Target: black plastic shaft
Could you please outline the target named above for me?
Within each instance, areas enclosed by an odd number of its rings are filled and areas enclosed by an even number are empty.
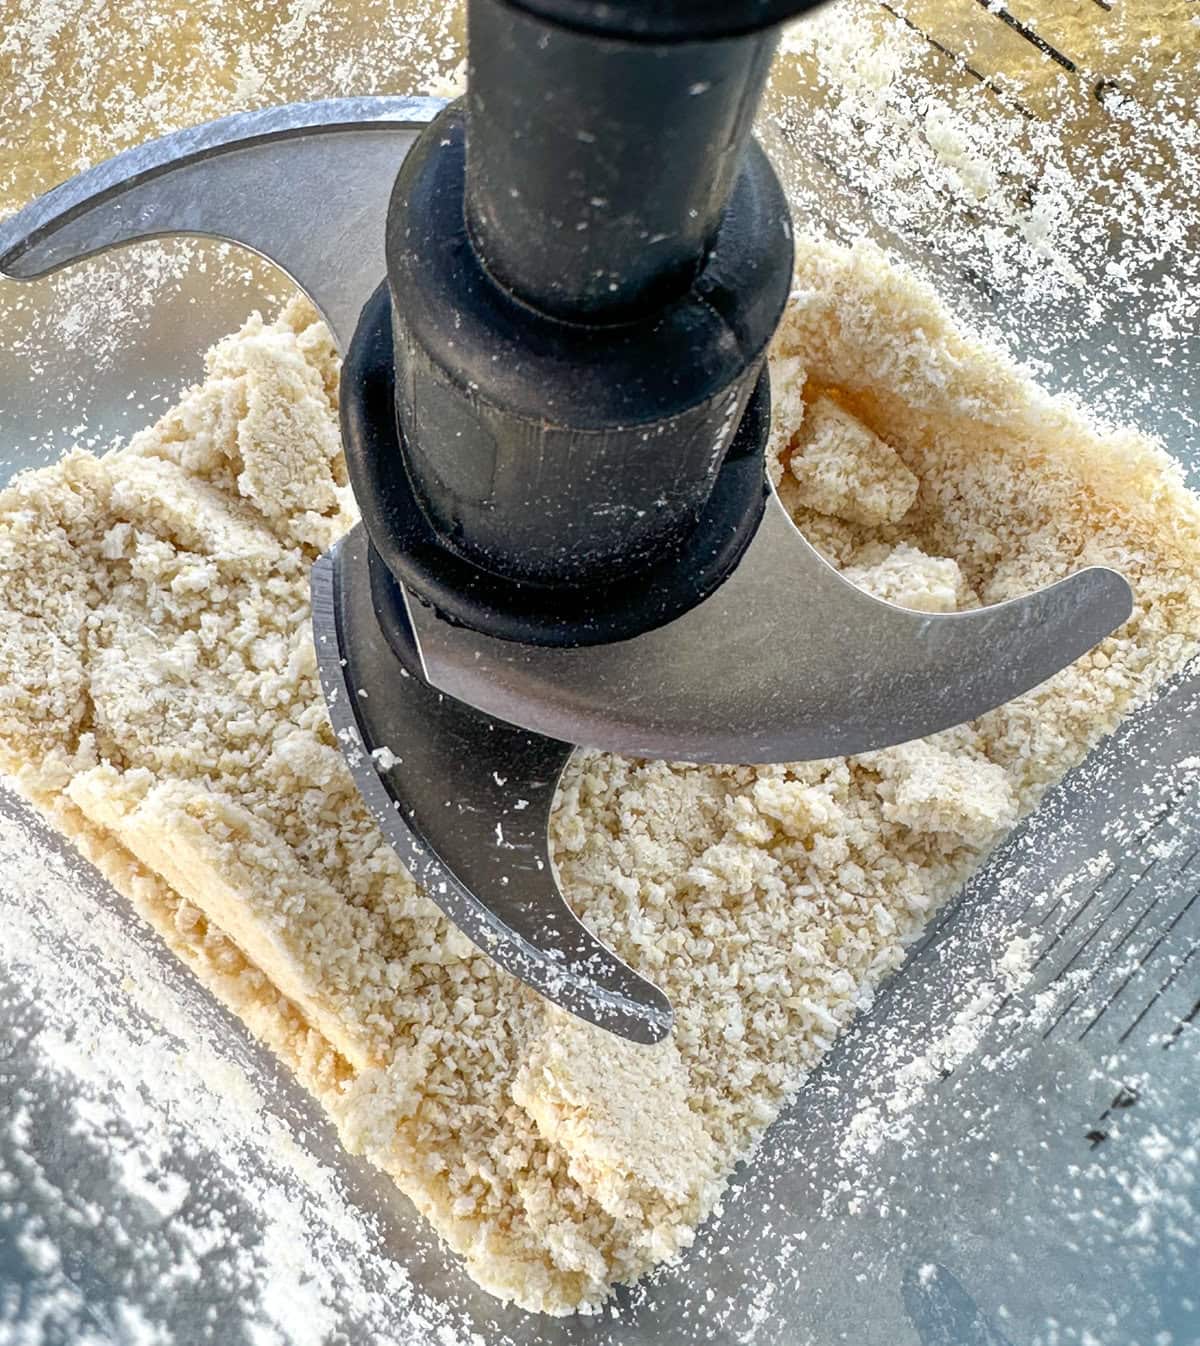
[[[707,40],[757,32],[783,22],[812,7],[815,0],[511,0],[515,6],[550,22],[585,32],[662,42]]]
[[[360,434],[347,449],[351,476],[375,550],[393,576],[454,620],[509,638],[570,645],[602,639],[616,627],[591,609],[597,585],[652,583],[660,598],[645,609],[647,625],[668,620],[718,585],[738,559],[762,506],[762,479],[742,470],[765,442],[766,417],[756,411],[752,436],[738,435],[792,278],[790,222],[784,192],[750,130],[775,40],[753,23],[785,17],[777,0],[743,0],[724,9],[733,35],[712,36],[713,5],[700,3],[694,35],[682,0],[643,5],[593,0],[468,0],[470,94],[436,118],[403,162],[389,210],[387,240],[397,439]],[[752,483],[736,518],[729,513],[734,478]],[[675,565],[698,571],[675,584],[663,576]],[[579,13],[561,24],[541,11],[562,7]],[[532,618],[523,636],[518,609],[527,600]],[[645,29],[648,16],[669,26],[662,32]],[[726,473],[734,442],[741,468]],[[421,513],[424,531],[409,526],[413,508]]]
[[[776,31],[701,43],[658,43],[592,35],[549,24],[497,0],[472,0],[469,10],[470,59],[467,100],[467,213],[475,245],[492,274],[521,298],[547,312],[580,321],[609,321],[641,314],[686,292],[712,242],[740,167],[776,42]]]

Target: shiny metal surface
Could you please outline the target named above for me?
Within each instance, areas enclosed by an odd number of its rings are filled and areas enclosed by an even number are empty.
[[[711,597],[672,623],[627,641],[582,649],[556,649],[503,642],[450,624],[405,595],[427,678],[436,687],[512,723],[589,746],[632,755],[687,761],[741,763],[805,760],[861,752],[916,738],[971,719],[1027,690],[1066,666],[1127,619],[1132,598],[1125,580],[1110,569],[1090,568],[1019,599],[968,612],[930,616],[878,600],[845,580],[806,542],[772,492],[757,532],[737,569]]]
[[[34,279],[123,244],[177,234],[212,236],[243,244],[277,264],[305,290],[330,326],[341,349],[345,349],[367,297],[385,274],[383,223],[395,173],[419,131],[444,104],[431,98],[384,97],[339,99],[240,113],[138,146],[67,181],[0,224],[0,274],[16,279]]]
[[[427,895],[489,956],[542,994],[585,1019],[638,1042],[657,1042],[670,1032],[673,1017],[666,997],[598,941],[569,909],[559,889],[549,850],[549,819],[559,778],[571,751],[571,745],[486,719],[469,707],[425,685],[407,672],[390,648],[376,620],[370,591],[365,530],[360,523],[315,564],[312,574],[313,629],[322,685],[332,722],[354,779],[378,825]]]

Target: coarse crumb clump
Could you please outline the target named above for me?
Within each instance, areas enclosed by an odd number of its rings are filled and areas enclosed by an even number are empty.
[[[300,302],[269,324],[256,317],[210,354],[208,378],[153,428],[101,459],[78,451],[0,493],[0,766],[133,902],[180,956],[288,1062],[338,1123],[345,1143],[389,1172],[488,1290],[536,1311],[569,1313],[687,1247],[730,1173],[935,910],[1041,793],[1193,653],[1200,630],[1200,508],[1158,448],[1132,433],[1098,432],[1072,406],[1043,394],[1010,362],[959,332],[936,298],[869,247],[800,246],[796,289],[773,353],[776,406],[773,479],[814,545],[880,597],[935,612],[997,601],[1094,562],[1118,566],[1136,591],[1133,618],[1089,655],[1016,702],[928,740],[850,759],[753,767],[697,767],[578,752],[567,773],[552,829],[556,861],[567,898],[596,932],[673,998],[678,1030],[654,1049],[621,1042],[558,1013],[483,957],[415,887],[368,817],[329,729],[308,629],[308,567],[354,518],[336,435],[337,363],[326,331]],[[846,469],[803,498],[794,456],[825,424],[828,460]]]
[[[800,502],[809,508],[852,524],[870,527],[901,521],[916,497],[919,482],[892,447],[826,395],[815,396],[788,447],[788,469],[798,485]]]
[[[877,597],[906,608],[935,613],[956,612],[979,604],[965,583],[960,567],[953,558],[931,556],[905,542],[892,547],[880,547],[876,561],[871,559],[872,553],[867,549],[859,550],[855,564],[844,566],[842,573],[856,585]]]

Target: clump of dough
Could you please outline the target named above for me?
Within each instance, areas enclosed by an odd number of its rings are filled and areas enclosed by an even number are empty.
[[[649,1047],[625,1041],[560,1013],[548,1014],[544,1032],[533,1041],[513,1087],[513,1099],[532,1117],[544,1139],[567,1154],[571,1177],[610,1214],[645,1232],[655,1260],[667,1258],[692,1241],[697,1220],[710,1209],[720,1189],[721,1161],[718,1148],[690,1104],[690,1080],[677,1046],[671,1040]]]
[[[800,360],[794,355],[779,355],[771,359],[771,427],[767,452],[768,471],[774,484],[778,487],[782,478],[784,461],[793,440],[799,433],[806,414],[806,406],[804,397],[805,373]]]
[[[157,426],[132,440],[133,451],[167,459],[247,503],[274,532],[320,550],[354,522],[351,498],[348,490],[337,420],[336,356],[328,331],[295,306],[270,325],[255,313],[239,332],[218,343],[206,356],[207,379],[192,389]]]
[[[787,469],[798,485],[798,501],[812,510],[852,523],[870,527],[899,522],[912,506],[920,484],[895,450],[863,423],[823,394],[807,406],[803,422],[791,442]]]
[[[882,560],[866,563],[860,561],[843,569],[844,577],[876,597],[903,607],[933,613],[958,612],[966,595],[965,581],[959,566],[953,558],[933,557],[904,542],[887,550]]]
[[[883,817],[915,833],[946,836],[956,842],[982,850],[1015,824],[1018,816],[1018,799],[1002,767],[963,751],[961,742],[942,742],[937,736],[858,757],[858,762],[877,773]]]

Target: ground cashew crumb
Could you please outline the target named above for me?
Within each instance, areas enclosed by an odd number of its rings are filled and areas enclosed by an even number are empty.
[[[896,452],[884,440],[826,396],[816,397],[789,446],[789,471],[799,485],[799,498],[806,506],[850,523],[871,527],[900,521],[916,498],[919,482]]]
[[[78,451],[0,492],[0,767],[121,890],[182,960],[293,1069],[335,1120],[347,1145],[389,1173],[486,1290],[533,1310],[562,1314],[590,1306],[688,1245],[731,1173],[929,918],[1048,787],[1193,654],[1200,631],[1200,509],[1166,455],[1137,433],[1098,430],[1071,404],[1044,394],[1007,358],[964,334],[930,291],[872,248],[800,240],[794,292],[773,350],[772,480],[808,538],[855,582],[890,601],[937,612],[999,601],[1094,562],[1119,567],[1135,589],[1132,619],[1094,651],[1018,701],[932,739],[854,758],[753,767],[690,766],[578,752],[568,770],[551,830],[566,897],[594,931],[671,996],[678,1016],[673,1039],[652,1049],[617,1041],[554,1010],[487,960],[420,894],[369,818],[337,749],[320,692],[309,629],[308,572],[314,558],[355,520],[337,437],[337,363],[327,331],[299,301],[271,322],[255,317],[210,353],[207,378],[156,425],[102,458]]]

